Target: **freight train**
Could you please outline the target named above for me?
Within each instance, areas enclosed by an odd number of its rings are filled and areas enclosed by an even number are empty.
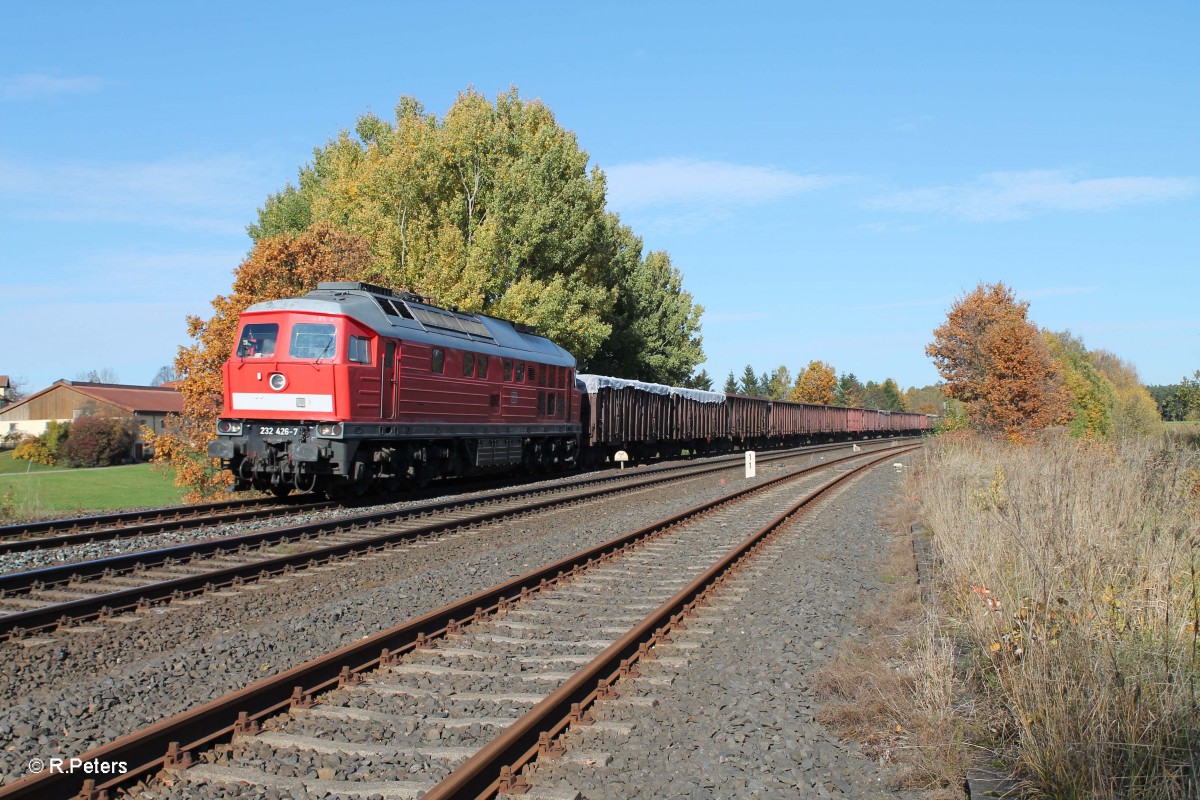
[[[633,460],[848,439],[927,433],[931,421],[926,415],[811,405],[577,374],[574,356],[525,325],[436,305],[420,295],[357,282],[324,282],[304,296],[253,304],[242,313],[233,352],[223,366],[223,409],[208,454],[233,474],[236,489],[254,488],[284,495],[293,490],[358,495],[373,489],[393,491],[407,485],[424,486],[434,478],[522,468],[533,473],[601,463],[624,450]]]

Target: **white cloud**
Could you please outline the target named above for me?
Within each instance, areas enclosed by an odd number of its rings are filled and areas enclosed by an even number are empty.
[[[240,232],[270,184],[257,163],[239,156],[179,157],[158,161],[108,164],[92,163],[32,165],[0,158],[0,211],[10,217],[45,220],[128,223],[209,230],[222,233]]]
[[[43,74],[32,73],[8,77],[0,77],[0,99],[9,100],[24,100],[64,94],[83,93],[99,91],[106,84],[103,80],[94,76],[60,77]]]
[[[890,193],[870,199],[867,204],[869,208],[916,213],[939,213],[974,222],[1015,220],[1046,211],[1105,211],[1130,205],[1179,199],[1191,196],[1200,191],[1200,182],[1190,178],[1126,177],[1087,179],[1079,178],[1064,170],[1032,170],[984,174],[969,184],[947,185]]]
[[[846,178],[835,176],[803,175],[769,167],[679,158],[619,165],[607,168],[609,205],[618,210],[659,206],[677,206],[688,207],[722,205],[755,205],[824,188],[844,182]]]

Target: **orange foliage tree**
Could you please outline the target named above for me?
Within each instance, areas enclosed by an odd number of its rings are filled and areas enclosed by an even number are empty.
[[[934,340],[926,349],[945,381],[943,393],[963,402],[973,427],[990,432],[1001,432],[1016,440],[1025,439],[1034,431],[1065,421],[1071,399],[1064,388],[1060,368],[1051,356],[1038,330],[1027,318],[1028,303],[1017,301],[1012,291],[1002,283],[980,285],[955,301],[945,323],[934,330]]]
[[[218,296],[211,302],[215,313],[207,320],[192,315],[187,318],[188,333],[196,342],[179,348],[175,362],[185,409],[169,428],[150,437],[158,464],[175,472],[176,485],[189,489],[186,499],[192,502],[208,497],[230,484],[230,476],[214,471],[214,462],[207,457],[207,444],[215,438],[215,423],[221,411],[222,383],[221,366],[233,350],[239,314],[254,303],[300,295],[315,287],[319,281],[358,280],[366,276],[371,251],[363,240],[320,223],[300,234],[275,236],[258,240],[243,263],[235,270],[232,294]]]
[[[790,393],[788,399],[792,401],[825,405],[831,405],[835,403],[838,379],[834,366],[818,360],[812,360],[798,375]]]

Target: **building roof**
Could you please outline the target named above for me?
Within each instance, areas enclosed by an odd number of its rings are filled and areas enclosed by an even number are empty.
[[[49,387],[4,408],[5,414],[59,388],[66,388],[88,397],[123,409],[131,413],[183,413],[183,399],[179,392],[170,388],[130,385],[106,384],[78,381],[59,380]]]
[[[0,375],[0,388],[9,388],[11,385],[10,381],[9,376],[5,375]]]
[[[103,384],[84,382],[64,382],[83,394],[123,408],[131,412],[181,413],[183,409],[183,397],[174,388],[127,385]]]

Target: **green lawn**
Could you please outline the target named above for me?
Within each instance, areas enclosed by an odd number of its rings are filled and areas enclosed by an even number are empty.
[[[14,459],[11,450],[0,451],[0,475],[15,473],[30,473],[55,469],[56,468],[33,463],[29,461]]]
[[[27,475],[20,471],[5,471],[3,467],[11,465],[11,454],[0,455],[0,516],[23,518],[118,509],[167,506],[181,504],[182,490],[174,486],[171,477],[153,472],[150,464],[142,464],[94,469],[68,470],[51,470],[34,464],[34,470]],[[27,462],[16,461],[23,468]]]

